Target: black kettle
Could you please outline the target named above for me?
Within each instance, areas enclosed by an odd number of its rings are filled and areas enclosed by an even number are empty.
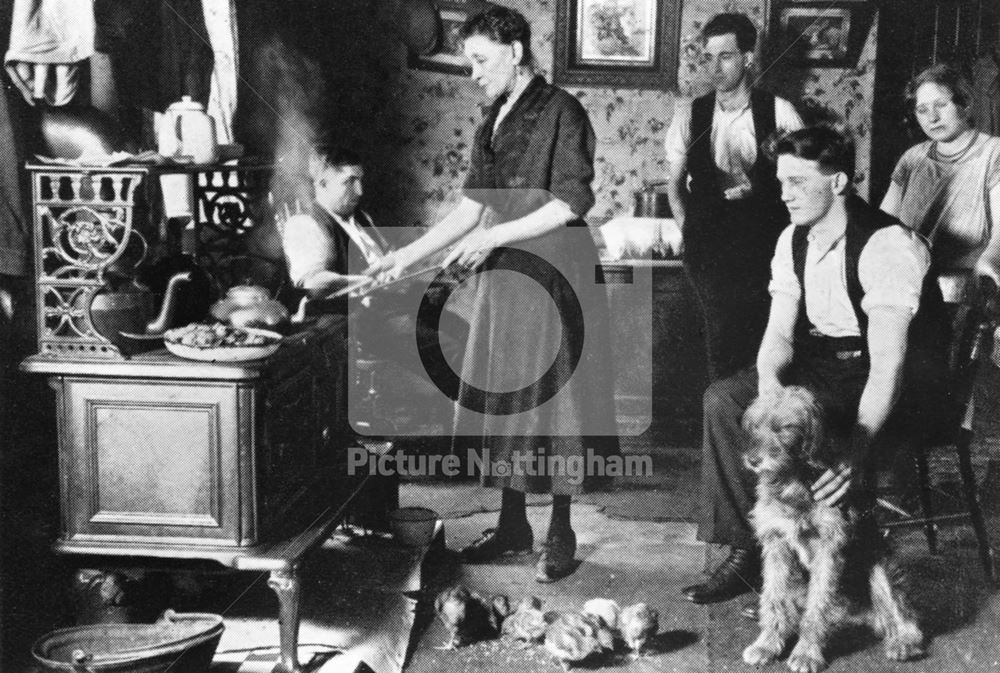
[[[149,288],[134,281],[114,287],[101,289],[94,294],[89,305],[91,322],[98,333],[114,342],[119,335],[130,335],[160,337],[172,326],[178,288],[192,279],[190,272],[179,272],[170,279],[162,304],[157,311],[153,294]]]
[[[110,264],[105,279],[105,285],[90,295],[85,308],[91,324],[97,333],[118,347],[124,355],[151,348],[172,325],[179,289],[191,281],[192,275],[188,270],[174,273],[167,283],[163,293],[162,303],[157,309],[155,293],[140,279],[138,271],[148,249],[144,238],[134,230],[130,235],[142,244],[143,250],[136,261],[129,244],[122,255]],[[125,273],[128,265],[132,265],[131,274]]]
[[[215,279],[195,258],[194,230],[185,227],[187,221],[185,217],[167,221],[168,234],[166,240],[157,245],[153,255],[153,261],[145,264],[137,270],[136,278],[139,283],[146,286],[158,297],[167,297],[171,280],[179,274],[186,273],[189,277],[188,282],[177,288],[174,315],[171,326],[187,324],[204,320],[217,293]]]

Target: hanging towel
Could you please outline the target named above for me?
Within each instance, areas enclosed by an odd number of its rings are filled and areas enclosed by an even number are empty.
[[[94,52],[95,29],[93,0],[14,0],[9,47],[5,57],[6,68],[12,80],[30,105],[40,98],[52,105],[65,105],[71,101],[79,85],[79,62],[88,59]]]
[[[235,0],[202,0],[205,25],[209,36],[214,57],[214,67],[211,79],[211,88],[207,112],[215,121],[217,139],[220,144],[234,143],[232,125],[237,103],[237,87],[238,67],[237,48],[238,42]]]
[[[213,50],[206,27],[201,0],[161,0],[160,10],[161,24],[160,64],[158,81],[159,95],[159,104],[156,109],[163,111],[172,103],[180,100],[186,94],[207,107],[209,99],[211,78],[213,69]]]

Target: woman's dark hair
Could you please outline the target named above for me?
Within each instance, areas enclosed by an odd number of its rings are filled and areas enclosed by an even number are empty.
[[[915,111],[917,90],[924,84],[932,83],[949,90],[952,96],[952,100],[957,107],[968,109],[972,101],[972,88],[969,81],[962,72],[953,66],[945,63],[939,63],[924,70],[912,78],[907,85],[905,91],[906,100],[910,110]]]
[[[468,18],[459,29],[459,38],[464,40],[475,35],[481,35],[501,44],[511,44],[515,42],[520,42],[523,48],[521,65],[533,65],[534,59],[531,48],[531,40],[530,25],[521,13],[513,9],[497,5],[492,5],[487,9]]]
[[[831,173],[844,172],[853,181],[855,169],[855,146],[853,140],[847,135],[827,126],[815,126],[792,131],[781,136],[773,143],[773,151],[775,158],[781,155],[790,155],[803,159],[817,162],[822,169]]]
[[[742,52],[752,52],[755,48],[757,37],[757,29],[746,15],[735,13],[723,13],[715,16],[706,24],[702,31],[702,36],[705,40],[710,37],[732,34],[735,36],[738,48]]]

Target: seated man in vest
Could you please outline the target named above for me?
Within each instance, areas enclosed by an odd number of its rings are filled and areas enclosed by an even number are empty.
[[[904,372],[915,360],[932,369],[919,380],[921,389],[939,390],[943,352],[939,292],[934,302],[934,279],[928,277],[929,249],[919,235],[851,193],[855,156],[852,142],[832,129],[819,127],[793,131],[776,141],[777,173],[792,222],[779,237],[772,262],[770,314],[755,366],[712,384],[704,396],[704,433],[699,540],[731,546],[730,555],[704,583],[683,589],[688,599],[698,604],[725,601],[751,590],[759,579],[760,559],[748,516],[754,501],[754,477],[740,461],[745,439],[740,418],[755,397],[782,385],[799,384],[811,389],[823,407],[829,432],[849,442],[851,460],[821,475],[812,486],[814,498],[834,506],[849,497],[863,506],[869,503],[870,468],[877,453],[884,453],[885,426],[891,412],[925,404],[925,400],[900,399]],[[744,612],[753,614],[753,603]]]
[[[346,312],[346,299],[324,301],[325,297],[357,280],[366,267],[389,251],[389,245],[367,214],[358,207],[363,190],[364,170],[359,156],[349,150],[329,145],[318,145],[313,148],[309,169],[313,181],[314,197],[311,214],[291,216],[282,226],[281,239],[291,281],[310,298],[310,310]],[[359,320],[358,337],[365,349],[380,358],[392,360],[419,374],[424,373],[424,362],[433,362],[432,369],[450,367],[428,346],[438,339],[445,358],[451,362],[458,362],[464,346],[458,334],[451,336],[446,330],[461,331],[462,319],[450,314],[442,320],[446,333],[441,333],[428,325],[418,324],[415,318],[420,299],[382,292],[367,306],[360,306],[351,318]],[[426,349],[422,363],[407,345],[415,339],[421,352]],[[458,394],[456,390],[441,390],[453,400]],[[433,380],[442,382],[450,377],[438,375]]]
[[[282,244],[288,264],[289,276],[296,287],[306,291],[310,297],[323,297],[348,284],[348,268],[353,268],[356,274],[367,265],[387,252],[389,246],[368,215],[358,207],[363,191],[364,170],[359,156],[349,150],[320,144],[313,149],[309,169],[314,188],[314,199],[310,215],[289,217],[282,229]]]

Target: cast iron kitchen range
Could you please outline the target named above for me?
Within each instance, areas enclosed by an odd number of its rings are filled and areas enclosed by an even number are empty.
[[[281,662],[287,671],[296,671],[300,560],[325,540],[366,483],[366,475],[345,469],[347,436],[341,382],[346,381],[345,316],[325,315],[288,329],[287,311],[277,310],[270,291],[249,284],[220,288],[222,261],[245,253],[244,236],[260,218],[250,216],[267,168],[224,165],[88,167],[32,165],[38,335],[38,353],[21,364],[24,371],[46,376],[56,393],[60,476],[61,530],[53,548],[60,553],[93,556],[215,561],[236,570],[267,571],[280,605]],[[193,183],[193,218],[181,229],[190,234],[183,266],[148,263],[148,249],[177,250],[176,242],[160,240],[178,228],[162,216],[159,174],[183,175]],[[208,308],[242,320],[244,324],[214,323]],[[174,324],[175,314],[191,318],[192,307],[203,312],[193,324]],[[164,283],[142,283],[156,267]],[[252,325],[281,328],[287,335]],[[179,287],[198,290],[181,294]]]

